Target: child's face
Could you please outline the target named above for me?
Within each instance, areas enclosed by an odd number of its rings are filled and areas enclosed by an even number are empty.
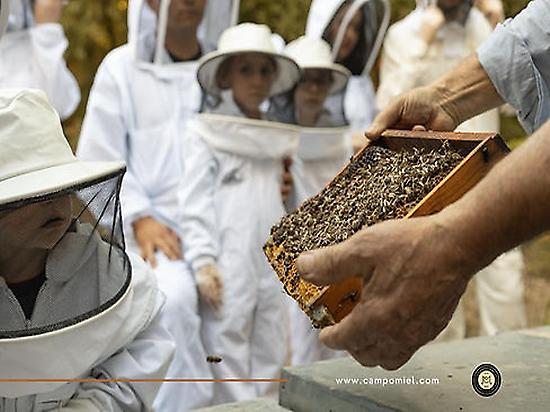
[[[364,22],[362,10],[358,10],[349,24],[346,29],[345,34],[336,58],[336,62],[342,62],[348,58],[355,48],[361,35]],[[341,7],[330,26],[328,32],[329,42],[333,46],[344,17],[349,9],[349,5]]]
[[[235,101],[245,113],[254,113],[258,111],[261,103],[269,97],[270,91],[277,74],[277,67],[275,61],[271,58],[265,55],[257,53],[246,53],[232,57],[228,67],[221,80],[224,87],[232,90]]]
[[[321,113],[330,88],[333,82],[331,72],[327,70],[317,69],[305,69],[302,77],[296,88],[295,95],[294,93],[295,104],[299,109],[299,111],[305,111],[316,117]]]
[[[71,199],[70,195],[65,195],[51,200],[35,203],[12,210],[8,210],[0,213],[0,248],[5,249],[11,248],[28,249],[52,249],[67,231],[72,221],[72,214]]]

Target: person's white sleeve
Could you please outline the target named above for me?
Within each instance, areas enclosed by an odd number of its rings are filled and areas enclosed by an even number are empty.
[[[172,338],[160,323],[159,313],[157,314],[150,325],[125,347],[102,363],[92,369],[90,378],[99,379],[144,379],[159,380],[164,378],[172,358],[174,346]],[[107,382],[103,383],[87,382],[81,383],[75,395],[75,399],[87,399],[95,404],[101,412],[139,412],[150,409],[162,382]]]
[[[165,309],[164,303],[165,297],[159,290],[153,317],[133,340],[98,365],[94,366],[89,377],[96,379],[135,379],[152,380],[147,382],[86,382],[80,384],[71,402],[77,400],[87,400],[95,405],[102,412],[141,412],[151,410],[153,403],[161,384],[160,380],[165,378],[170,364],[173,358],[175,345],[172,337],[162,324],[161,318]],[[132,259],[133,272],[151,270],[140,258]]]
[[[401,23],[397,23],[390,28],[384,42],[381,60],[380,73],[380,83],[376,99],[378,109],[381,110],[385,108],[393,98],[420,85],[419,84],[419,78],[422,74],[424,65],[423,60],[428,47],[424,40],[418,35]]]
[[[116,54],[108,54],[97,71],[89,97],[85,116],[83,122],[76,155],[82,160],[103,161],[123,161],[128,162],[129,154],[128,142],[129,138],[129,129],[123,111],[130,109],[123,99],[122,85],[117,82],[117,78],[112,72],[111,67],[117,69],[116,65],[122,63]],[[131,223],[137,219],[148,215],[153,216],[153,206],[151,200],[143,186],[132,172],[129,167],[123,179],[121,194],[122,211],[124,223],[127,230],[131,227]]]
[[[183,140],[182,149],[182,162],[184,170],[183,177],[180,184],[178,197],[181,214],[180,222],[183,235],[184,253],[186,259],[191,265],[195,273],[203,266],[217,262],[217,245],[215,241],[216,225],[216,215],[214,203],[214,196],[215,178],[218,165],[208,145],[200,138],[192,133],[188,133]]]
[[[30,29],[30,33],[32,45],[32,57],[33,65],[37,70],[42,80],[42,87],[50,99],[52,104],[62,119],[69,117],[76,109],[80,101],[81,96],[79,86],[74,76],[67,67],[64,58],[64,54],[68,46],[68,42],[61,25],[56,23],[49,23],[36,25]]]
[[[518,113],[518,117],[527,131],[531,133],[540,127],[549,118],[550,112],[549,90],[550,76],[550,0],[534,0],[528,4],[524,10],[513,19],[508,19],[502,24],[498,25],[494,33],[477,50],[478,59],[490,78],[500,96],[514,107]]]

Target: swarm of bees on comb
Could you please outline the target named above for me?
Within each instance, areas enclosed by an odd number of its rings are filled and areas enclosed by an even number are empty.
[[[294,262],[302,252],[332,245],[344,241],[362,228],[385,220],[402,218],[445,178],[463,159],[462,155],[450,149],[448,143],[444,142],[438,150],[430,150],[419,148],[397,152],[378,146],[369,146],[350,161],[346,168],[338,175],[318,194],[304,202],[296,211],[284,217],[279,223],[272,227],[271,235],[264,247],[264,252],[282,283],[287,294],[297,301],[302,310],[309,316],[315,327],[325,327],[327,323],[321,323],[312,311],[312,304],[324,289],[300,279]]]

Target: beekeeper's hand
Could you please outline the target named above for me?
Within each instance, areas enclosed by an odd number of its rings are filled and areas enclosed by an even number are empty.
[[[297,261],[298,271],[305,280],[320,285],[327,285],[341,281],[350,276],[362,276],[364,284],[360,301],[349,315],[336,325],[321,330],[320,340],[330,348],[346,350],[364,366],[381,366],[387,369],[396,369],[408,361],[418,348],[435,338],[448,323],[471,276],[470,266],[465,262],[463,249],[449,230],[430,217],[387,221],[362,230],[342,243],[302,254]]]
[[[219,314],[223,304],[223,279],[218,267],[214,264],[207,264],[198,269],[195,276],[197,285],[201,299],[203,299],[206,304],[210,306],[214,313]]]
[[[49,23],[58,23],[61,19],[63,7],[69,2],[65,0],[36,0],[34,3],[34,11],[33,9],[35,24]]]
[[[287,157],[283,161],[283,170],[281,183],[281,187],[280,189],[283,202],[286,202],[291,193],[293,189],[293,178],[291,173],[290,168],[292,164],[292,159]]]
[[[428,130],[451,131],[455,129],[459,123],[456,114],[452,110],[441,103],[444,99],[439,89],[431,86],[426,86],[415,89],[400,96],[392,101],[386,109],[377,115],[366,134],[367,138],[373,140],[379,137],[382,132],[388,128],[405,129],[409,130],[416,126],[421,126]]]
[[[386,128],[409,129],[420,127],[428,130],[451,131],[463,122],[474,116],[496,107],[503,103],[488,75],[479,62],[475,54],[466,59],[457,67],[428,86],[418,88],[403,94],[392,101],[387,108],[377,115],[366,134],[367,139],[376,140]]]
[[[181,248],[181,242],[177,234],[167,226],[159,222],[150,216],[147,216],[136,220],[132,224],[135,238],[138,244],[142,258],[151,264],[154,269],[158,265],[154,254],[158,251],[164,253],[169,260],[178,260],[183,259],[183,254]]]
[[[485,16],[491,24],[493,28],[499,23],[503,21],[505,17],[502,1],[500,0],[476,0],[474,4]]]
[[[420,35],[427,44],[431,44],[435,38],[438,31],[443,25],[445,22],[445,17],[441,9],[435,5],[432,5],[423,10],[422,19],[422,23],[420,29]]]

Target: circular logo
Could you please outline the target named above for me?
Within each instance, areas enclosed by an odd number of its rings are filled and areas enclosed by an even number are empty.
[[[477,366],[472,373],[472,386],[476,393],[484,397],[490,397],[497,393],[501,386],[502,382],[502,375],[495,365],[488,363],[484,363]]]

